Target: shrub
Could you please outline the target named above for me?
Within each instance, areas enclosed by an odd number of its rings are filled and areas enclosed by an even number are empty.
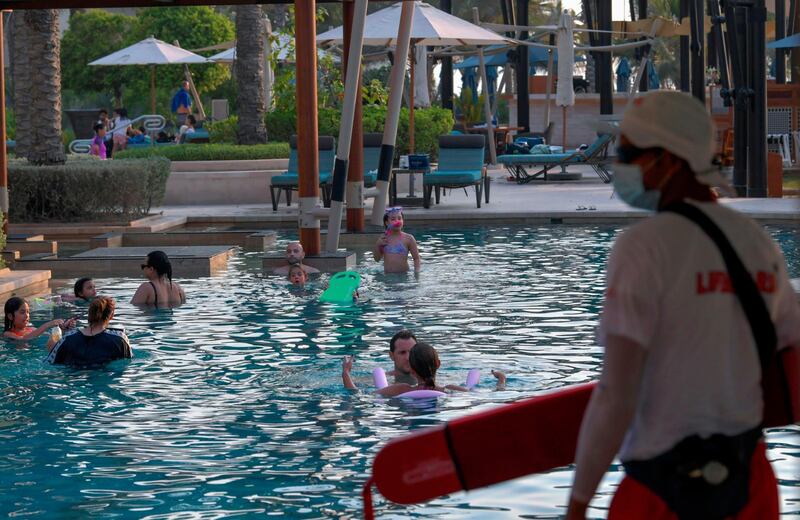
[[[165,157],[173,161],[203,161],[226,160],[249,160],[283,158],[289,158],[289,143],[276,143],[255,145],[211,144],[194,144],[148,147],[126,150],[115,155],[118,159],[157,157]]]
[[[22,159],[11,160],[8,165],[10,206],[10,218],[17,222],[58,221],[64,222],[93,220],[102,221],[113,220],[122,217],[139,217],[147,214],[153,205],[159,205],[163,199],[170,170],[170,161],[164,158],[157,158],[102,161],[93,157],[86,156],[77,158],[72,156],[64,165],[44,166],[35,166]]]
[[[296,114],[294,110],[276,110],[267,113],[265,119],[267,130],[268,139],[274,141],[288,142],[291,135],[296,134]]]
[[[207,123],[203,126],[209,131],[209,139],[212,144],[237,144],[237,134],[238,117],[234,115],[222,120]]]
[[[438,137],[450,132],[453,127],[453,116],[451,110],[436,107],[415,110],[415,151],[421,153],[429,153],[435,160],[438,156]],[[266,119],[269,138],[288,141],[289,137],[296,132],[296,115],[294,111],[284,110],[277,110],[268,114]],[[386,108],[382,106],[374,106],[368,105],[363,107],[363,132],[383,132],[385,122]],[[319,134],[338,136],[340,120],[340,111],[332,108],[319,108],[318,119]],[[396,156],[408,153],[408,109],[402,108],[400,116],[396,146]]]
[[[8,106],[10,107],[6,107],[6,127],[7,139],[14,140],[16,135],[16,120],[15,113],[12,107]]]

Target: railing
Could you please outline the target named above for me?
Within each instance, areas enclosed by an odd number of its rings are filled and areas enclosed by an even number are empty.
[[[166,125],[166,120],[163,116],[155,114],[145,114],[134,119],[130,122],[130,126],[140,122],[147,133],[151,135],[151,142],[153,142],[154,134],[164,129]],[[77,139],[70,142],[69,147],[69,152],[78,154],[89,153],[93,139]]]

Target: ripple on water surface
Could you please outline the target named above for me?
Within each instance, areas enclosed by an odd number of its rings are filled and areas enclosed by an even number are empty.
[[[385,275],[366,250],[358,252],[363,301],[355,307],[337,308],[316,302],[328,276],[324,275],[301,292],[290,290],[284,280],[261,274],[259,254],[239,253],[222,276],[183,281],[190,302],[178,309],[143,312],[126,304],[140,280],[97,279],[101,292],[118,298],[117,324],[126,326],[136,357],[92,372],[45,365],[43,347],[0,345],[0,514],[45,518],[95,518],[204,519],[279,514],[291,518],[353,516],[361,512],[359,493],[376,451],[392,437],[540,391],[596,378],[603,353],[593,339],[603,292],[605,264],[617,227],[540,226],[531,228],[505,227],[415,232],[425,265],[421,275]],[[484,373],[480,390],[421,407],[374,397],[365,392],[351,394],[341,389],[340,357],[356,353],[355,376],[359,385],[368,386],[373,365],[388,366],[387,341],[399,328],[411,328],[438,348],[443,362],[441,381],[460,384],[470,368],[479,367]],[[385,518],[552,518],[563,513],[572,472],[566,468],[415,506],[399,506],[377,499],[377,508]],[[770,433],[770,455],[781,483],[784,513],[800,512],[796,428]],[[774,227],[769,229],[780,241],[794,277],[800,276],[796,229]],[[606,477],[591,515],[602,517],[621,473],[613,470]],[[494,392],[487,370],[497,367],[509,373],[508,391]],[[37,324],[52,316],[44,311],[33,314]],[[56,309],[57,314],[71,315],[75,309]],[[294,237],[285,232],[278,247]]]

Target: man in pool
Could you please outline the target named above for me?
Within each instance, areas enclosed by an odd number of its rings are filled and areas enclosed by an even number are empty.
[[[415,336],[410,330],[404,329],[398,332],[391,338],[389,346],[389,355],[394,364],[394,369],[386,373],[387,378],[394,378],[394,383],[406,383],[412,385],[416,385],[417,381],[411,374],[411,368],[409,362],[409,353],[411,349],[418,342]]]
[[[291,265],[301,265],[306,274],[313,274],[321,272],[317,269],[307,265],[302,264],[302,262],[305,257],[305,252],[300,242],[290,242],[286,248],[286,256],[287,264],[283,266],[278,267],[273,270],[273,274],[287,276]]]

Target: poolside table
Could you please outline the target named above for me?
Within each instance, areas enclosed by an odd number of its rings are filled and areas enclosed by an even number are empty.
[[[402,168],[393,168],[390,189],[390,205],[393,206],[397,205],[398,200],[397,189],[397,175],[410,175],[409,182],[409,192],[407,198],[402,199],[406,205],[422,205],[422,197],[415,197],[415,193],[414,189],[415,185],[415,175],[418,174],[423,175],[430,172],[431,168],[435,167],[435,164],[431,164],[429,168],[420,169]]]

